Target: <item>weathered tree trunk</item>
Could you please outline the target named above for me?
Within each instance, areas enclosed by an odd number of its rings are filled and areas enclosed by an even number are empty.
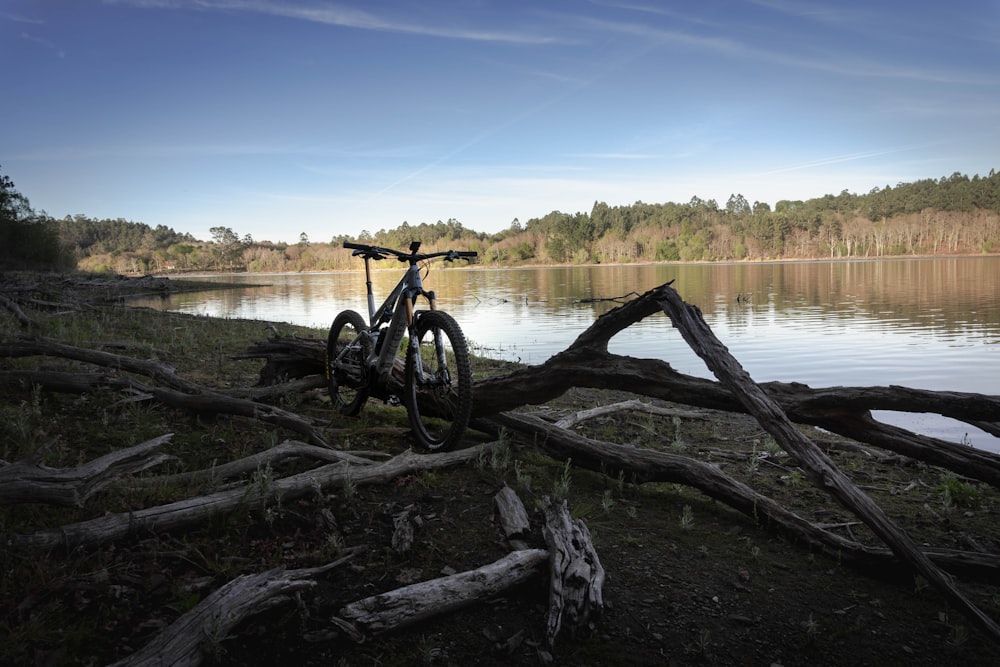
[[[657,290],[653,290],[599,318],[565,350],[536,366],[524,367],[506,375],[476,381],[474,388],[473,418],[485,419],[527,404],[541,404],[558,397],[573,387],[619,390],[695,407],[743,413],[748,409],[729,388],[717,381],[680,374],[664,361],[613,355],[607,351],[608,341],[617,333],[651,315],[662,313]],[[918,434],[873,420],[870,410],[883,410],[937,414],[963,421],[1000,437],[1000,397],[960,392],[920,390],[902,387],[836,387],[815,389],[800,383],[768,382],[759,385],[793,422],[817,426],[852,439],[935,465],[1000,488],[1000,455],[979,449]],[[246,352],[246,358],[266,358],[268,353],[295,354],[300,372],[323,373],[323,347],[294,338],[275,338]]]
[[[785,450],[794,455],[812,478],[816,486],[827,491],[864,521],[892,550],[895,554],[941,592],[972,621],[995,641],[1000,642],[1000,627],[965,596],[948,576],[936,567],[908,536],[891,521],[871,498],[858,489],[833,463],[828,457],[795,428],[780,406],[762,390],[716,337],[702,318],[700,310],[685,303],[673,288],[663,286],[658,301],[688,344],[710,369],[739,399],[745,407]]]
[[[400,629],[435,616],[452,612],[476,602],[487,599],[542,573],[544,564],[548,561],[549,583],[549,609],[546,622],[547,644],[552,647],[564,625],[573,633],[582,628],[589,627],[603,609],[603,586],[605,574],[584,521],[570,519],[567,503],[546,498],[543,533],[549,550],[518,548],[491,564],[469,571],[422,582],[376,595],[347,605],[340,610],[332,622],[356,641],[391,630]],[[494,496],[505,535],[513,545],[530,530],[530,523],[521,501],[509,487],[505,486]]]
[[[232,629],[248,618],[279,604],[289,602],[291,594],[316,586],[314,577],[346,562],[355,554],[356,550],[338,560],[321,567],[286,571],[283,567],[259,573],[240,576],[216,590],[160,633],[144,647],[124,660],[114,663],[114,667],[160,667],[164,665],[195,667],[219,648],[217,644],[224,640]]]
[[[524,549],[528,547],[522,539],[530,532],[530,521],[522,501],[512,489],[505,484],[502,489],[493,497],[501,527],[508,542],[515,549]]]
[[[389,458],[388,454],[377,452],[364,452],[354,451],[350,453],[292,440],[286,440],[276,446],[241,459],[220,464],[211,468],[170,475],[135,479],[130,482],[133,487],[149,487],[206,482],[216,483],[249,474],[286,459],[294,457],[312,459],[329,463],[342,462],[353,465],[369,465],[374,461],[364,457]]]
[[[989,425],[1000,419],[1000,397],[952,392],[933,392],[892,387],[882,388],[835,388],[814,390],[804,385],[771,382],[759,385],[795,422],[817,426],[838,434],[941,467],[1000,488],[1000,456],[987,451],[916,434],[903,429],[883,424],[871,418],[869,410],[893,410],[937,413],[974,424]],[[571,348],[554,356],[543,364],[522,369],[505,376],[478,381],[475,386],[474,414],[484,418],[527,404],[540,404],[557,397],[573,386],[620,390],[696,407],[744,413],[748,410],[720,383],[677,373],[664,361],[617,356],[595,349]],[[861,396],[870,402],[867,407],[855,407]]]
[[[338,612],[336,624],[342,628],[345,622],[357,630],[356,638],[380,634],[387,631],[403,628],[431,617],[455,611],[475,602],[492,597],[507,589],[541,574],[548,557],[548,552],[542,549],[514,550],[495,562],[473,570],[418,583],[360,600],[345,606]]]
[[[386,482],[403,474],[446,467],[473,460],[492,445],[486,444],[454,452],[422,455],[407,451],[385,462],[361,466],[350,466],[342,462],[330,464],[287,477],[271,480],[252,480],[247,486],[126,513],[110,514],[91,520],[25,535],[6,536],[10,543],[19,549],[41,551],[104,544],[143,531],[165,532],[184,529],[203,523],[208,517],[243,507],[253,510],[261,510],[278,497],[289,500],[315,492],[315,488],[327,489],[342,486],[346,477],[356,484],[372,484]]]
[[[593,544],[586,524],[580,519],[570,519],[567,502],[545,498],[545,521],[543,532],[549,551],[550,590],[546,629],[547,644],[554,647],[556,638],[565,623],[572,633],[590,625],[592,618],[603,612],[603,587],[605,572]]]
[[[71,507],[82,507],[88,498],[104,488],[121,476],[142,471],[173,458],[169,455],[153,452],[170,441],[172,434],[166,434],[135,446],[114,452],[74,468],[49,468],[38,464],[43,452],[39,451],[29,459],[0,467],[0,504],[37,503]]]
[[[0,306],[3,306],[7,310],[20,322],[23,327],[31,328],[35,328],[38,326],[36,322],[26,315],[16,302],[3,295],[0,295]]]
[[[80,393],[104,387],[140,392],[169,406],[201,414],[231,414],[276,424],[307,437],[313,444],[329,447],[317,424],[301,416],[278,407],[227,395],[181,380],[191,393],[170,388],[143,383],[134,377],[108,374],[63,373],[48,371],[0,371],[0,383],[18,384],[26,386],[36,385],[49,390]],[[154,364],[148,370],[157,372]]]
[[[511,431],[525,435],[529,441],[556,459],[572,459],[573,465],[614,476],[620,473],[636,483],[658,482],[683,484],[692,487],[746,515],[763,527],[782,532],[810,547],[827,553],[838,560],[872,568],[897,569],[897,560],[891,551],[861,544],[821,528],[721,471],[717,466],[687,457],[667,452],[619,445],[591,439],[569,430],[562,429],[532,416],[516,413],[504,413],[495,417],[496,422]],[[1000,574],[1000,556],[940,549],[927,549],[935,562],[951,570],[989,579]]]

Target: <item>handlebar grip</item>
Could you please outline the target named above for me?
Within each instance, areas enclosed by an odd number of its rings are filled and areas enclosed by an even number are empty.
[[[354,243],[346,241],[342,244],[345,249],[363,250],[370,250],[371,246]]]
[[[458,251],[458,253],[457,253],[459,257],[475,257],[479,254],[475,251]]]

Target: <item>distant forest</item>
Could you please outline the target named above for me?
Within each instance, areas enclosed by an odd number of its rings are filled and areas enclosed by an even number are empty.
[[[420,240],[425,250],[454,248],[477,250],[482,264],[501,266],[604,263],[745,261],[1000,253],[1000,175],[993,169],[987,177],[960,174],[877,188],[861,196],[847,191],[804,201],[779,200],[774,207],[733,194],[724,205],[694,197],[687,203],[612,205],[597,201],[590,212],[565,213],[557,211],[523,222],[515,219],[507,230],[492,234],[473,231],[455,219],[414,225],[404,222],[394,230],[361,231],[355,236],[336,236],[328,242],[311,240],[303,233],[296,244],[259,241],[226,227],[212,227],[210,240],[199,240],[161,225],[154,228],[140,222],[69,216],[59,220],[35,213],[6,177],[1,193],[8,204],[0,235],[10,222],[58,241],[58,260],[85,270],[127,274],[209,271],[289,272],[357,269],[359,264],[341,246],[347,240],[403,249],[413,240]]]

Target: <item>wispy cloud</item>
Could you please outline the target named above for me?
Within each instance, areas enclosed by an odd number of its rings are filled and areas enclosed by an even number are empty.
[[[820,57],[790,51],[779,51],[758,47],[726,36],[697,34],[693,32],[663,28],[654,25],[583,17],[579,19],[594,29],[642,37],[742,59],[749,59],[794,68],[811,70],[852,77],[898,79],[930,83],[963,84],[982,86],[1000,86],[1000,77],[967,70],[960,71],[895,65],[882,60],[857,57],[845,58],[841,51],[824,54]]]
[[[60,58],[64,58],[66,54],[64,50],[60,49],[57,45],[50,41],[41,37],[24,32],[20,33],[21,38],[32,42],[42,46],[52,51]]]
[[[24,16],[7,13],[0,14],[0,18],[13,22],[37,25],[43,25],[45,21]]]
[[[609,153],[582,153],[569,155],[570,158],[597,159],[620,160],[646,160],[659,158],[662,156],[650,154],[633,153],[607,152]]]
[[[346,28],[401,33],[462,40],[524,44],[549,44],[565,42],[562,38],[528,31],[514,31],[492,30],[456,25],[434,25],[393,17],[385,17],[372,12],[336,4],[308,5],[260,0],[103,0],[107,4],[128,5],[143,8],[257,13]]]
[[[356,159],[395,159],[408,158],[426,152],[424,147],[408,146],[381,148],[363,148],[291,145],[285,144],[220,144],[199,143],[195,144],[156,144],[90,147],[86,146],[61,146],[57,148],[42,148],[13,156],[20,160],[40,162],[47,161],[73,161],[103,158],[129,159],[136,158],[219,158],[245,156],[277,156],[328,157]]]
[[[590,0],[596,6],[615,9],[628,10],[648,14],[667,17],[694,24],[706,25],[710,25],[710,22],[699,16],[693,13],[674,10],[666,7],[646,3],[636,2],[605,0]]]
[[[829,165],[862,160],[916,150],[927,146],[921,145],[911,145],[878,150],[831,156],[766,171],[758,172],[757,175],[766,176],[810,169]]]
[[[751,4],[788,16],[810,19],[821,22],[841,24],[860,25],[871,20],[871,16],[866,16],[855,8],[848,8],[839,3],[828,4],[813,2],[802,2],[798,0],[750,0]]]

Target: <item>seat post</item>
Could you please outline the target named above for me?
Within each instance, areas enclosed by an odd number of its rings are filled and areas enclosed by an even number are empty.
[[[370,258],[366,256],[364,258],[365,263],[366,283],[367,297],[369,316],[369,323],[371,323],[375,313],[375,307],[370,269]]]

